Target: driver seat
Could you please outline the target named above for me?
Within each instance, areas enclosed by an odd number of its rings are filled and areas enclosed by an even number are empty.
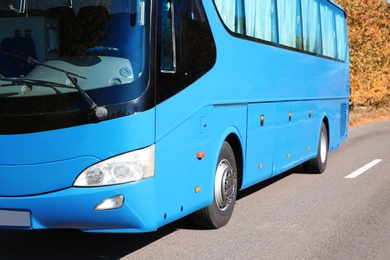
[[[109,22],[111,17],[106,7],[102,6],[85,6],[80,9],[77,15],[76,22],[76,27],[78,30],[78,39],[76,44],[78,45],[78,50],[82,55],[89,47],[99,46],[103,46],[103,41],[111,32],[107,30],[107,26]]]

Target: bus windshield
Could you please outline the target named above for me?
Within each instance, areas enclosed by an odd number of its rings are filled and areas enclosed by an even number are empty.
[[[108,0],[11,0],[0,3],[0,117],[6,115],[11,119],[12,115],[35,116],[39,114],[56,114],[76,112],[90,118],[85,121],[90,122],[94,117],[87,100],[80,90],[85,91],[87,96],[100,106],[108,106],[133,100],[142,95],[147,87],[147,45],[145,39],[147,27],[145,23],[146,12],[145,3],[139,0],[116,1]],[[109,116],[124,114],[115,109],[110,109]]]

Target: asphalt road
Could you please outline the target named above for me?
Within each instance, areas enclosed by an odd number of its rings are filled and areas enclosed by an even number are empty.
[[[295,169],[240,193],[232,218],[227,226],[217,230],[200,230],[185,218],[164,227],[153,233],[143,234],[90,234],[68,230],[18,231],[0,230],[0,259],[164,259],[333,259],[390,259],[390,120],[350,128],[349,138],[340,148],[330,154],[326,172],[320,175],[304,174]]]

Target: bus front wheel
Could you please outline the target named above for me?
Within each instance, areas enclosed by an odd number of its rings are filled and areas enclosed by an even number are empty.
[[[328,133],[326,125],[323,122],[322,124],[319,139],[317,156],[315,158],[311,160],[306,163],[306,168],[308,172],[315,173],[323,173],[325,170],[327,162],[328,154]]]
[[[199,226],[206,228],[219,228],[227,224],[230,219],[231,218],[236,200],[237,190],[237,168],[234,153],[228,142],[224,142],[220,152],[216,169],[214,181],[214,198],[212,204],[193,213],[193,221]]]

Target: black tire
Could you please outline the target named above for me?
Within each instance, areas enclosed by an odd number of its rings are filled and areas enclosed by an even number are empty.
[[[197,225],[204,228],[211,228],[216,229],[225,226],[231,218],[236,200],[237,190],[237,168],[234,153],[228,142],[224,142],[219,155],[214,181],[214,196],[212,204],[193,213],[192,218]]]
[[[306,168],[307,172],[314,173],[322,173],[325,171],[327,163],[328,153],[328,133],[326,125],[322,123],[318,144],[318,150],[316,158],[315,158],[311,160],[306,163]]]

